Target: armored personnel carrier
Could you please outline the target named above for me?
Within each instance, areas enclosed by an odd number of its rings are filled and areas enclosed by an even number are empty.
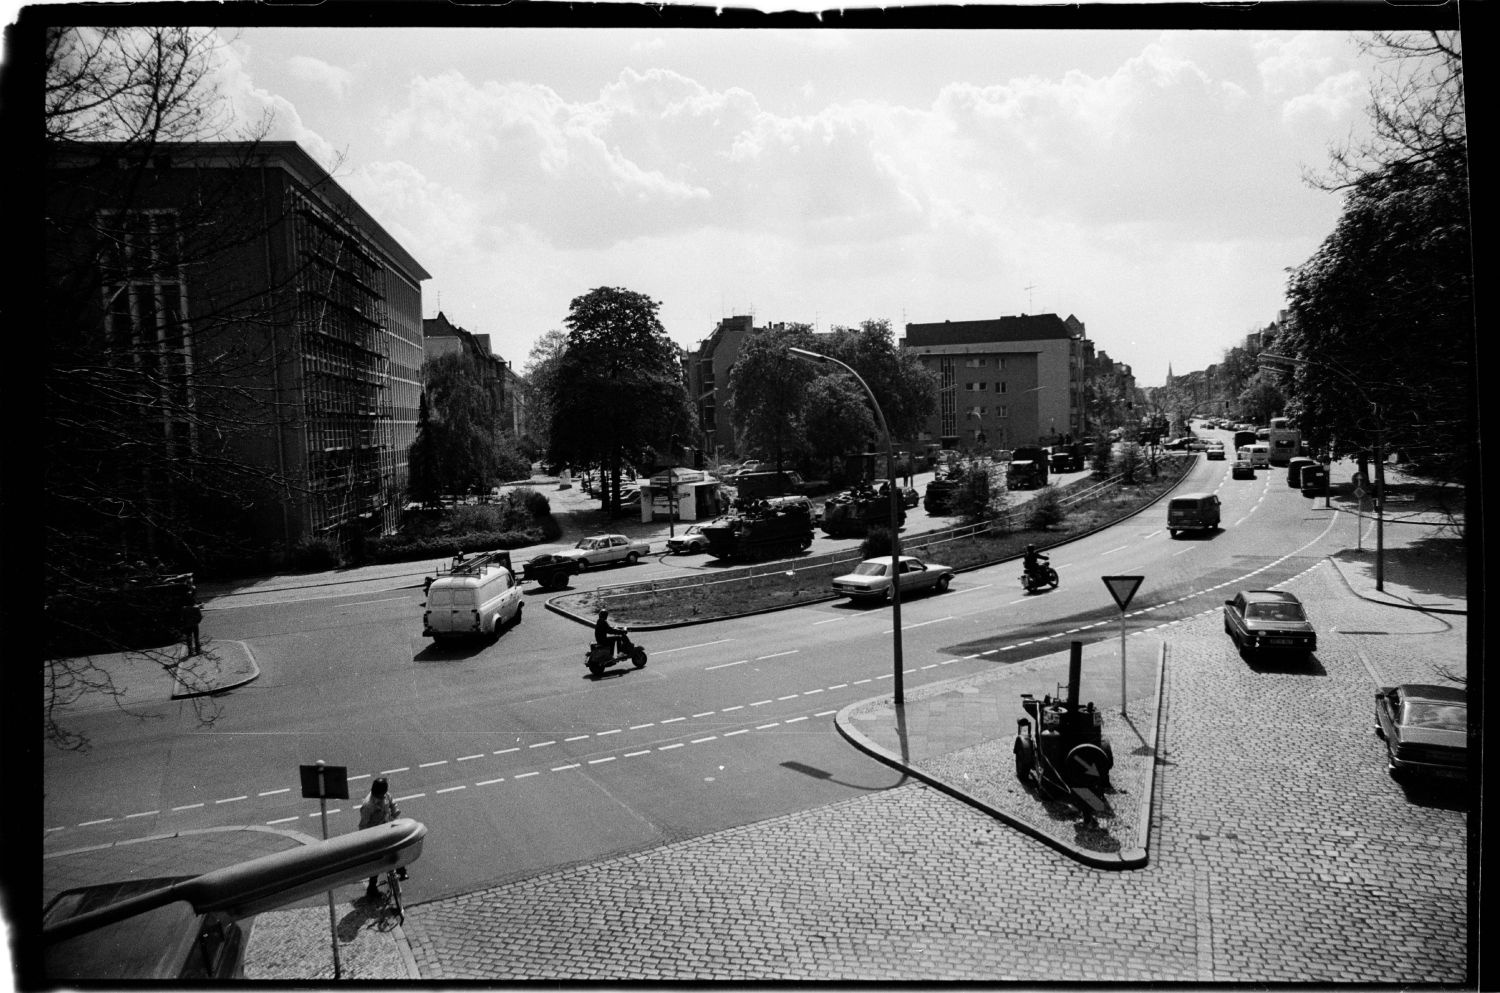
[[[867,534],[871,526],[888,527],[890,520],[890,499],[888,495],[865,485],[830,498],[825,504],[821,526],[823,531],[831,537],[861,536]],[[898,527],[905,522],[905,508],[898,503]]]
[[[707,551],[710,556],[727,560],[749,560],[789,556],[810,546],[813,538],[811,518],[805,506],[794,504],[775,507],[763,507],[752,504],[738,512],[703,525],[700,530],[708,542]]]
[[[931,515],[946,515],[954,513],[954,501],[966,484],[966,473],[961,464],[955,464],[950,467],[946,475],[941,478],[936,478],[927,486],[923,500],[924,509]]]

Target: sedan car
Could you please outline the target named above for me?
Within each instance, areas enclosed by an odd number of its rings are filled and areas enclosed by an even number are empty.
[[[1223,442],[1215,441],[1209,443],[1206,449],[1206,460],[1226,460],[1226,450]]]
[[[1249,650],[1260,652],[1279,651],[1312,653],[1317,649],[1316,633],[1297,597],[1289,592],[1270,590],[1241,591],[1224,604],[1224,628],[1241,652]]]
[[[667,550],[674,554],[690,554],[705,551],[708,546],[708,538],[702,533],[701,525],[693,524],[681,533],[667,540]]]
[[[1256,478],[1252,463],[1247,460],[1240,459],[1233,462],[1231,469],[1231,475],[1232,479],[1248,479],[1253,480]]]
[[[863,561],[852,573],[837,577],[832,582],[833,591],[856,600],[889,600],[892,596],[890,556]],[[898,562],[901,576],[900,583],[903,599],[909,594],[928,589],[947,591],[954,571],[950,567],[926,562],[910,556],[900,556]]]
[[[1444,778],[1460,778],[1466,776],[1468,719],[1466,691],[1459,688],[1429,684],[1403,684],[1379,689],[1376,694],[1376,734],[1385,741],[1390,774],[1398,780],[1412,773]]]
[[[574,547],[557,553],[558,557],[575,560],[581,570],[596,566],[614,563],[634,564],[640,558],[649,554],[649,543],[643,540],[633,540],[619,534],[607,534],[586,537],[579,540]]]

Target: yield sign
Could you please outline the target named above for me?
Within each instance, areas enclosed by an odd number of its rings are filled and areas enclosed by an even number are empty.
[[[1104,576],[1102,578],[1119,608],[1123,611],[1127,606],[1143,581],[1144,576]]]

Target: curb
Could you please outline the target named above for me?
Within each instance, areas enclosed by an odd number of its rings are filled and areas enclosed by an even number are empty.
[[[219,694],[241,687],[258,678],[261,673],[253,653],[248,644],[241,641],[232,641],[244,651],[250,667],[248,674],[232,680],[201,689],[190,689],[174,675],[174,679],[179,687],[185,687],[180,691],[174,691],[169,699],[179,700]]]
[[[1406,601],[1388,592],[1378,591],[1374,594],[1366,593],[1352,583],[1336,556],[1330,554],[1327,558],[1342,581],[1352,594],[1366,601],[1376,605],[1425,613],[1467,616],[1467,608],[1428,606]]]
[[[1110,856],[1081,848],[1006,813],[953,785],[923,772],[914,766],[902,762],[900,757],[868,738],[849,725],[847,714],[882,697],[873,697],[853,703],[841,709],[835,717],[835,728],[851,745],[881,762],[975,808],[1092,868],[1116,871],[1143,868],[1149,864],[1150,822],[1155,805],[1156,789],[1156,771],[1159,760],[1158,747],[1162,717],[1161,701],[1164,686],[1167,649],[1164,640],[1159,649],[1157,678],[1155,690],[1156,706],[1149,745],[1153,758],[1148,769],[1144,804],[1137,814],[1138,837],[1142,839],[1141,847]],[[956,683],[971,677],[958,677],[944,682]],[[927,686],[942,686],[941,682]]]

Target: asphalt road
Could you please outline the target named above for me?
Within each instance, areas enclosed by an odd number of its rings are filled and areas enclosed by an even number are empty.
[[[107,712],[80,717],[95,746],[88,754],[48,754],[45,824],[65,827],[72,847],[185,828],[244,823],[289,824],[317,834],[317,805],[298,796],[296,766],[320,759],[349,768],[354,799],[328,810],[332,833],[354,829],[356,804],[372,775],[386,773],[402,809],[433,829],[409,890],[417,902],[829,804],[900,784],[899,775],[849,748],[833,729],[831,715],[850,702],[887,692],[892,682],[890,610],[832,602],[744,619],[643,634],[651,664],[591,679],[581,663],[589,632],[543,609],[541,592],[529,593],[522,623],[491,644],[439,648],[420,636],[420,588],[360,588],[357,592],[309,591],[276,603],[241,599],[209,611],[204,636],[248,643],[263,674],[221,701],[214,724],[203,728],[185,702],[142,709],[143,716]],[[902,612],[906,685],[957,676],[1060,649],[1068,639],[1099,640],[1116,636],[1120,616],[1100,577],[1131,573],[1146,577],[1130,610],[1155,622],[1209,611],[1237,588],[1268,586],[1304,571],[1348,537],[1330,535],[1331,514],[1284,485],[1282,471],[1261,472],[1254,481],[1230,481],[1227,462],[1199,462],[1182,489],[1216,491],[1224,501],[1223,532],[1172,541],[1164,531],[1164,503],[1124,524],[1053,551],[1063,585],[1053,592],[1024,596],[1013,563],[960,574],[948,593],[907,601]],[[634,578],[643,567],[600,571],[592,583]]]

